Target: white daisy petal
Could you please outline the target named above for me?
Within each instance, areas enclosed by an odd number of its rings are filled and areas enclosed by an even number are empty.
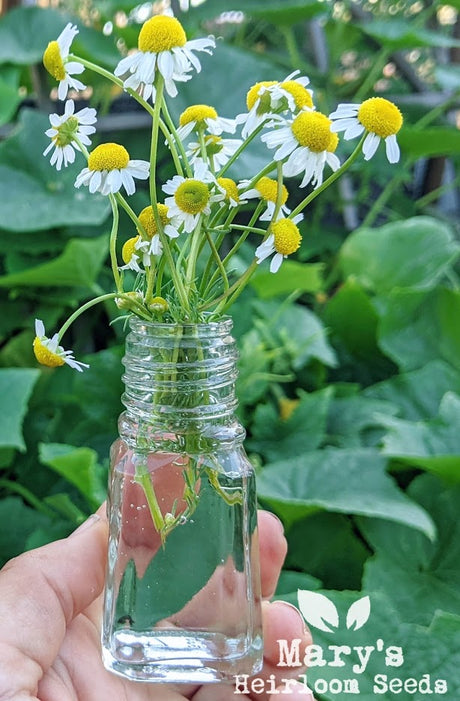
[[[364,160],[370,160],[375,153],[378,147],[380,141],[380,137],[373,133],[369,132],[366,137],[363,143],[362,149],[364,156]]]
[[[397,163],[400,158],[400,151],[395,134],[388,136],[385,140],[386,153],[388,161],[392,164]]]

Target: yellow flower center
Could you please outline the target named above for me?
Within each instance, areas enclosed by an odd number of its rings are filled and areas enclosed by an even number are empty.
[[[313,106],[313,102],[312,97],[309,91],[303,86],[294,80],[290,80],[281,83],[281,88],[288,92],[293,96],[294,100],[296,106],[299,110],[306,107],[311,109]]]
[[[331,133],[330,126],[333,122],[325,115],[318,112],[301,112],[295,119],[291,127],[295,138],[301,146],[307,147],[312,151],[317,153],[328,150],[331,140]]]
[[[143,227],[149,239],[153,238],[154,235],[158,233],[158,229],[153,212],[153,207],[150,205],[143,209],[139,215],[139,220]],[[169,221],[168,212],[168,207],[163,204],[157,204],[157,210],[159,218],[163,227],[167,225]]]
[[[383,98],[375,97],[363,102],[358,111],[358,119],[367,131],[371,132],[382,138],[398,133],[403,123],[403,118],[399,109],[391,102]]]
[[[275,203],[277,202],[278,192],[278,182],[275,180],[268,177],[263,177],[257,181],[255,185],[255,189],[257,189],[261,196],[265,201],[269,201]],[[285,185],[282,185],[281,205],[284,205],[287,200],[288,196],[288,191]]]
[[[239,195],[237,187],[236,182],[229,178],[221,177],[216,179],[221,188],[225,190],[227,200],[231,199],[238,203],[239,201]]]
[[[269,87],[273,85],[276,85],[276,81],[263,81],[257,83],[251,87],[247,94],[246,98],[246,102],[248,110],[251,110],[254,106],[257,100],[260,99],[259,90],[263,87]]]
[[[135,252],[135,246],[139,239],[139,237],[132,237],[126,241],[122,248],[122,252],[121,253],[123,261],[126,265],[130,262]]]
[[[63,357],[55,353],[48,349],[38,337],[35,337],[33,344],[33,348],[35,356],[38,362],[43,365],[50,367],[56,367],[64,365],[65,361]]]
[[[51,41],[48,45],[43,56],[43,63],[49,74],[53,76],[56,80],[60,81],[64,80],[66,74],[63,60],[62,59],[59,45],[57,41]]]
[[[57,127],[57,133],[52,139],[57,146],[62,148],[72,143],[76,134],[78,130],[79,122],[77,117],[71,115],[64,123]]]
[[[216,119],[218,115],[215,109],[210,106],[202,104],[199,104],[190,106],[182,112],[179,118],[180,127],[195,121],[197,126],[205,126],[204,119]]]
[[[138,40],[138,47],[140,51],[145,52],[157,53],[170,50],[176,47],[181,47],[186,44],[187,38],[184,30],[178,19],[164,15],[158,15],[151,18],[145,22],[141,29]]]
[[[209,199],[209,191],[207,185],[200,181],[193,179],[187,179],[179,185],[174,195],[176,203],[181,210],[189,214],[196,214],[202,212],[207,206]]]
[[[289,255],[297,251],[301,243],[302,237],[297,226],[289,219],[281,219],[271,225],[271,231],[274,236],[274,247],[277,252],[283,255]]]
[[[339,142],[339,138],[337,133],[331,131],[330,136],[330,140],[327,149],[328,152],[333,153],[335,152]]]
[[[117,169],[123,169],[127,167],[129,162],[129,155],[126,149],[121,145],[113,143],[107,143],[97,146],[90,154],[88,160],[88,168],[93,171],[109,171]]]

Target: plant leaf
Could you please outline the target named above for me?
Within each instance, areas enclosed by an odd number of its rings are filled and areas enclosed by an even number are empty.
[[[0,394],[3,404],[0,416],[0,447],[13,447],[25,452],[26,447],[22,433],[22,423],[27,411],[28,402],[34,386],[40,375],[40,370],[28,368],[5,368],[0,370]]]
[[[432,289],[460,254],[460,247],[455,241],[451,230],[448,226],[438,220],[428,217],[414,217],[409,219],[386,224],[379,229],[373,228],[361,228],[349,236],[342,247],[340,254],[340,260],[345,276],[354,275],[363,286],[379,294],[387,294],[395,288],[409,288],[413,291]]]

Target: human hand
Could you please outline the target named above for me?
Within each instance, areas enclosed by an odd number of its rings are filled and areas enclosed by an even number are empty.
[[[69,537],[24,554],[6,564],[0,572],[0,701],[126,701],[221,701],[249,698],[265,701],[270,698],[269,693],[235,694],[235,688],[228,684],[192,685],[142,684],[123,680],[105,670],[101,662],[100,645],[101,592],[104,584],[107,535],[107,522],[102,508]],[[303,671],[298,668],[278,670],[276,666],[279,656],[277,640],[300,638],[303,646],[312,642],[299,612],[289,604],[268,601],[274,592],[286,551],[286,544],[279,521],[267,512],[260,511],[259,526],[262,594],[264,598],[264,667],[258,677],[271,680],[265,685],[268,692],[283,679],[294,678]],[[290,701],[311,701],[312,697],[299,685],[298,690],[291,686]]]

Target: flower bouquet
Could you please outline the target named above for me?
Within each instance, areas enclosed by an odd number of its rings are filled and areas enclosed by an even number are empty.
[[[74,185],[108,197],[112,211],[109,251],[115,289],[86,302],[49,338],[41,321],[37,319],[34,352],[39,363],[53,367],[66,364],[80,372],[87,366],[61,345],[63,335],[76,318],[97,303],[113,300],[131,329],[126,342],[124,412],[120,418],[120,438],[113,444],[109,496],[110,538],[103,632],[103,658],[108,669],[129,678],[144,681],[223,681],[242,673],[254,674],[261,668],[262,649],[254,473],[241,445],[245,434],[235,417],[236,352],[228,312],[259,266],[268,265],[272,274],[302,245],[303,210],[361,156],[370,160],[383,140],[390,163],[400,160],[396,136],[403,122],[397,106],[378,96],[357,104],[342,104],[329,116],[317,110],[308,78],[296,70],[282,80],[269,80],[248,86],[246,107],[236,116],[221,116],[211,104],[191,104],[174,123],[167,104],[175,98],[181,85],[202,69],[197,53],[214,53],[215,38],[188,40],[180,22],[171,15],[155,15],[139,29],[138,48],[121,59],[113,73],[70,52],[78,29],[69,23],[44,52],[44,66],[58,82],[58,98],[65,101],[62,114],[50,114],[49,143],[44,153],[59,172],[80,157],[84,163]],[[91,147],[98,115],[93,107],[77,109],[75,100],[67,97],[86,88],[79,78],[85,69],[99,74],[131,96],[151,117],[150,151],[145,160],[134,160],[121,143],[101,143]],[[256,139],[266,145],[266,165],[248,179],[237,178],[239,158]],[[161,138],[166,144],[175,174],[165,182],[159,182],[156,161]],[[150,203],[139,213],[128,203],[138,180],[148,190]],[[343,163],[337,154],[340,132],[345,140],[358,139],[355,149]],[[306,195],[291,209],[285,179],[291,179]],[[133,228],[120,241],[119,210],[125,211]],[[243,268],[239,254],[252,246],[251,261]]]

